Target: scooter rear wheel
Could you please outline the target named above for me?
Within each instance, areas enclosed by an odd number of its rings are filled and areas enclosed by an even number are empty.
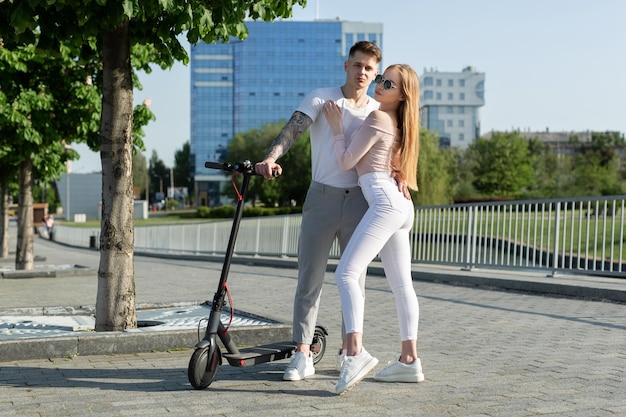
[[[188,380],[195,389],[206,389],[213,381],[221,363],[221,353],[219,347],[211,344],[210,345],[202,348],[196,348],[190,360],[188,368]]]
[[[315,330],[312,343],[310,347],[312,355],[313,363],[316,364],[321,360],[324,355],[327,345],[326,334],[324,330],[318,326]]]

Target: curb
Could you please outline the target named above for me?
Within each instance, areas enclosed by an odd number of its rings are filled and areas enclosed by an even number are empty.
[[[527,279],[503,278],[498,276],[503,272],[496,270],[484,270],[480,269],[464,270],[460,267],[454,270],[443,268],[439,270],[427,270],[414,267],[412,272],[413,280],[456,285],[472,286],[485,288],[578,298],[593,300],[626,303],[626,280],[617,278],[607,278],[606,282],[611,284],[602,285],[592,281],[586,283],[584,278],[576,280],[557,279],[553,277],[547,277],[548,271],[544,271],[543,278]],[[297,259],[289,258],[267,258],[241,255],[233,257],[232,263],[294,269],[298,267]],[[136,256],[182,259],[215,262],[223,262],[223,256],[182,254],[170,253],[135,252]],[[377,263],[369,265],[367,273],[371,275],[384,276],[384,270],[381,264]],[[339,260],[329,260],[327,267],[327,272],[334,272]],[[541,275],[541,270],[532,273]]]
[[[413,271],[413,279],[416,281],[424,281],[454,285],[470,286],[493,289],[515,291],[540,295],[567,297],[584,299],[596,301],[605,301],[622,303],[626,303],[626,284],[623,289],[613,288],[601,288],[594,286],[590,286],[574,284],[568,284],[561,282],[549,282],[554,278],[546,278],[546,281],[523,281],[512,279],[491,277],[476,275],[457,275],[444,272],[440,273],[436,273],[430,272],[426,273]]]
[[[0,341],[0,362],[4,362],[34,359],[46,359],[95,355],[132,354],[144,352],[192,349],[203,336],[203,330],[199,334],[198,329],[159,331],[139,329],[120,332],[83,333],[78,336],[38,338]],[[245,326],[231,329],[229,333],[238,346],[253,346],[291,340],[291,325],[278,324],[262,326]]]
[[[96,271],[92,268],[80,265],[73,265],[71,269],[49,269],[21,270],[17,270],[0,272],[0,277],[7,279],[17,279],[40,278],[52,278],[68,276],[76,276],[94,272]]]

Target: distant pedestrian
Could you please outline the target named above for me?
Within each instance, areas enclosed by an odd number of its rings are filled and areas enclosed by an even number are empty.
[[[54,219],[53,215],[49,215],[45,220],[43,223],[44,223],[44,228],[46,232],[46,234],[49,239],[50,240],[54,240]]]

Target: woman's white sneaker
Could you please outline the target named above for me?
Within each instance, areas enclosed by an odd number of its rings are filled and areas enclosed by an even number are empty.
[[[336,387],[336,393],[341,394],[347,391],[353,387],[359,382],[378,364],[378,360],[370,355],[363,347],[362,350],[358,355],[345,357]]]
[[[336,359],[336,370],[341,373],[341,369],[346,357],[346,349],[340,349]]]
[[[416,383],[424,381],[424,375],[422,371],[421,362],[418,357],[412,364],[405,364],[397,360],[395,361],[389,362],[388,366],[374,373],[374,379],[378,381],[389,382],[403,382]]]

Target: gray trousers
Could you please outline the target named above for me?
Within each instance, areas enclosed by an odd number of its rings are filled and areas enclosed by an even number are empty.
[[[324,279],[330,250],[336,237],[342,253],[345,248],[352,234],[368,207],[359,186],[347,189],[332,187],[313,181],[310,186],[303,207],[303,213],[298,251],[298,282],[294,302],[293,325],[293,339],[295,343],[311,344],[315,329]],[[361,289],[364,295],[365,273],[360,278]]]

